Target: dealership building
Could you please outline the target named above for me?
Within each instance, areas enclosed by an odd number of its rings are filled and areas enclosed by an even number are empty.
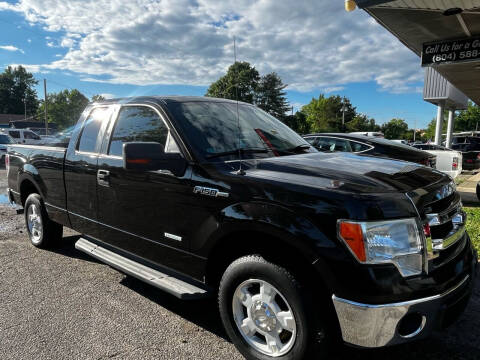
[[[450,146],[455,118],[455,110],[466,109],[469,99],[480,106],[480,0],[397,0],[393,1],[377,0],[346,0],[346,10],[354,10],[355,4],[365,11],[421,58],[421,66],[425,67],[424,100],[434,104],[438,106],[435,142],[439,145],[442,141],[442,129],[445,111],[448,109],[447,146]]]

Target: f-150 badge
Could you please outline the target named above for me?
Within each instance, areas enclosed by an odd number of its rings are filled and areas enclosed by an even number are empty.
[[[224,192],[220,192],[218,189],[210,188],[199,186],[195,186],[192,193],[199,194],[214,197],[222,197],[226,198],[229,197],[229,193]]]

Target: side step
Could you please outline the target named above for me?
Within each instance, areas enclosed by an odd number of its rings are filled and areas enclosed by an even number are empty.
[[[203,298],[209,295],[207,291],[178,279],[153,269],[106,249],[81,237],[75,244],[75,248],[111,266],[112,267],[152,285],[181,299],[194,299]]]

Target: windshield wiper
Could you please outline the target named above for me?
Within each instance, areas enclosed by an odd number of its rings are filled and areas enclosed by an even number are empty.
[[[211,159],[213,158],[225,156],[238,154],[257,153],[267,153],[268,151],[267,149],[255,148],[240,148],[242,149],[238,149],[222,152],[217,153],[213,153],[211,154],[206,156],[207,159]]]

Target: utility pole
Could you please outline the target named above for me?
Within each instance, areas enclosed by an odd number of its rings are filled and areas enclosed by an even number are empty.
[[[416,138],[416,118],[414,121],[414,128],[413,141],[415,144]]]
[[[46,79],[44,79],[44,98],[45,116],[45,134],[48,135],[48,126],[47,109],[47,96]]]
[[[291,110],[292,117],[294,114],[294,108],[292,105]],[[478,123],[477,124],[478,126]]]
[[[24,115],[26,121],[27,118],[27,110],[26,99],[26,95],[25,93],[24,100],[24,105],[25,111]]]

